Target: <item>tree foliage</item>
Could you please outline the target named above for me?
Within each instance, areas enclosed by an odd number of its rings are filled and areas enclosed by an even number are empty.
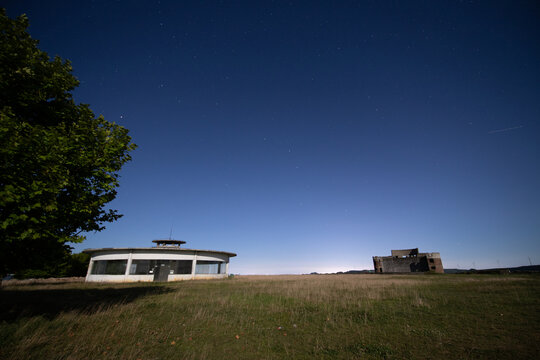
[[[71,92],[79,83],[72,73],[71,63],[57,56],[53,59],[37,48],[38,42],[27,33],[28,20],[24,14],[15,19],[8,18],[4,9],[0,13],[0,267],[0,273],[15,272],[23,268],[30,268],[56,264],[64,260],[69,254],[68,242],[80,242],[84,239],[83,232],[104,230],[104,223],[115,221],[121,216],[116,210],[106,209],[106,205],[116,197],[118,184],[118,173],[124,163],[130,160],[130,151],[136,148],[124,127],[107,121],[101,116],[96,117],[87,104],[75,104]]]

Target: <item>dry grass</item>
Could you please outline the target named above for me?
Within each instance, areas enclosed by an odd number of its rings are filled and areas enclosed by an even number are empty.
[[[1,281],[0,284],[1,287],[16,286],[24,285],[45,284],[52,284],[75,283],[83,283],[86,279],[83,277],[68,277],[64,278],[50,278],[28,279],[20,280],[14,279]]]
[[[97,285],[84,283],[19,285],[6,287],[0,291],[0,359],[165,359],[285,359],[403,359],[418,358],[451,359],[535,358],[540,351],[540,278],[536,276],[465,275],[445,276],[339,275],[307,275],[303,276],[238,276],[231,280],[204,281],[158,284]]]

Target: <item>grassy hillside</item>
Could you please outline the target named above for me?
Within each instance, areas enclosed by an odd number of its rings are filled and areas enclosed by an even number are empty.
[[[101,285],[78,283],[42,285],[4,286],[0,291],[0,359],[311,359],[533,359],[540,355],[540,277],[535,275],[400,275],[309,275],[305,276],[240,276],[230,280],[148,284]]]

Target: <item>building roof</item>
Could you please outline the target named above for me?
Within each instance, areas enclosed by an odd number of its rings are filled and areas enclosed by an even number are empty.
[[[157,246],[159,247],[136,248],[104,248],[90,249],[86,249],[81,252],[91,254],[98,252],[111,251],[127,251],[125,252],[134,251],[147,251],[154,252],[158,251],[159,252],[163,251],[174,252],[187,252],[210,253],[214,253],[223,254],[228,256],[233,257],[237,256],[237,254],[229,252],[212,250],[190,249],[182,248],[175,246]]]

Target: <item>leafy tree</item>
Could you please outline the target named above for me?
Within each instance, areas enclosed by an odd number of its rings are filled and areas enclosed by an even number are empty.
[[[131,159],[129,152],[135,148],[126,128],[107,121],[101,116],[96,117],[87,104],[75,104],[71,92],[80,83],[72,74],[71,64],[57,56],[51,60],[46,53],[38,49],[38,42],[27,33],[28,20],[25,14],[11,20],[4,9],[0,9],[0,273],[17,272],[23,269],[46,269],[53,272],[69,257],[71,248],[67,243],[84,241],[83,232],[104,230],[104,224],[118,219],[121,215],[115,210],[108,210],[104,207],[116,197],[118,184],[118,173],[124,163]]]
[[[38,268],[32,268],[21,269],[15,273],[15,278],[19,279],[38,278],[61,277],[84,277],[86,276],[90,259],[90,255],[85,253],[68,254],[64,252],[60,252],[55,263],[44,263]]]
[[[86,276],[90,259],[90,255],[85,253],[76,253],[71,255],[68,268],[65,275],[71,277],[82,277]]]

